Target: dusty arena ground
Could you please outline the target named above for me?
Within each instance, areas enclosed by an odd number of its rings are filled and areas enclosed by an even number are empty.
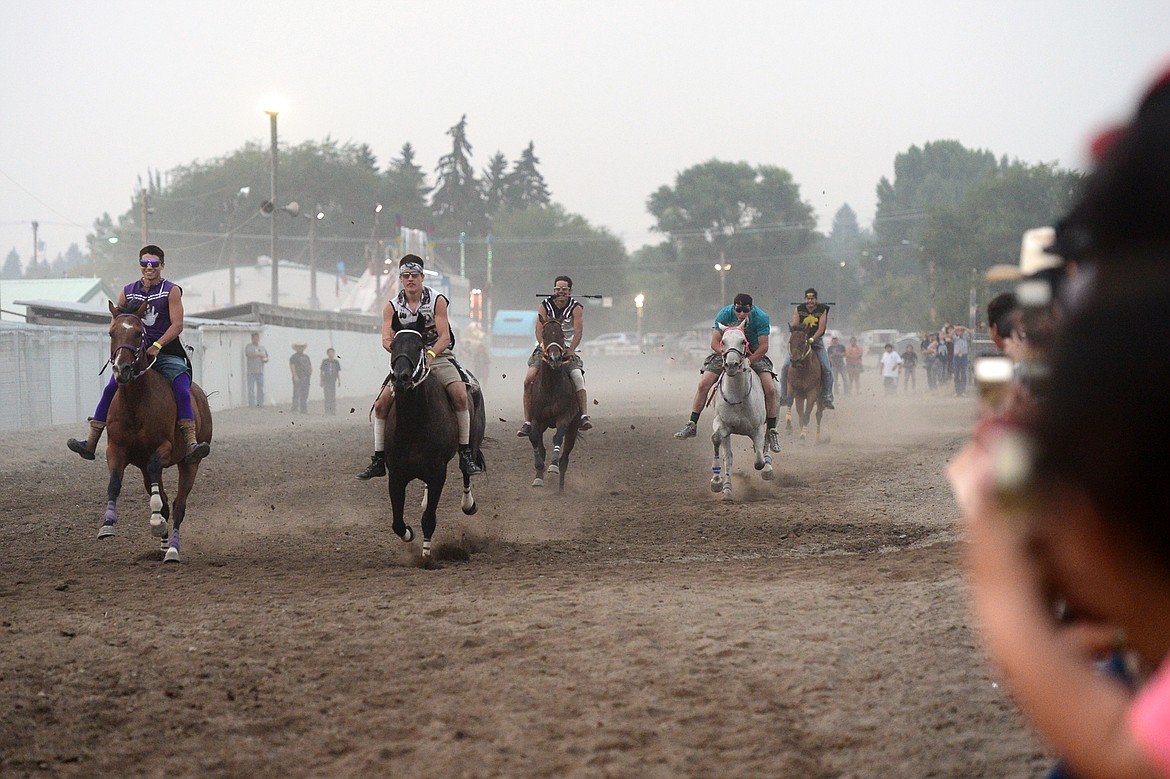
[[[127,479],[117,538],[96,540],[107,482],[103,462],[83,463],[63,446],[82,426],[4,433],[0,457],[0,774],[7,776],[309,776],[932,777],[1033,777],[1047,761],[985,663],[966,609],[956,509],[941,470],[960,445],[974,413],[972,400],[919,394],[881,398],[872,370],[863,396],[842,397],[826,418],[827,445],[801,445],[786,437],[773,483],[761,482],[737,438],[736,501],[727,505],[710,492],[709,412],[695,441],[670,438],[685,418],[698,373],[665,363],[591,360],[588,377],[596,426],[574,454],[565,492],[532,488],[531,448],[513,435],[519,416],[519,371],[497,365],[487,386],[489,474],[475,481],[479,515],[461,514],[455,465],[442,500],[436,542],[447,559],[434,571],[419,567],[418,544],[404,545],[390,531],[386,481],[357,482],[371,450],[366,398],[348,400],[339,416],[322,416],[318,388],[306,417],[275,408],[218,413],[212,455],[202,467],[183,529],[183,563],[162,565],[136,472]],[[411,522],[417,526],[417,492],[412,488]]]

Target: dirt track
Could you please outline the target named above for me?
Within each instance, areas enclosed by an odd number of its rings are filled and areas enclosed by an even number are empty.
[[[442,501],[436,543],[471,558],[426,571],[418,566],[418,544],[404,545],[390,532],[385,482],[357,482],[371,447],[364,400],[353,414],[322,417],[318,393],[307,417],[247,408],[216,415],[213,454],[202,467],[183,529],[184,563],[162,566],[136,473],[127,478],[118,537],[96,541],[107,479],[102,463],[84,463],[63,446],[79,430],[56,428],[5,434],[0,465],[0,775],[453,776],[1032,777],[1046,760],[988,670],[969,624],[958,565],[956,510],[940,469],[959,446],[974,412],[969,400],[925,396],[839,398],[837,412],[826,412],[830,444],[802,446],[786,439],[772,484],[760,481],[737,438],[736,502],[727,506],[708,490],[710,441],[674,442],[698,374],[656,366],[630,376],[635,361],[593,362],[588,375],[596,427],[574,455],[565,494],[531,488],[531,449],[513,435],[519,413],[518,374],[498,367],[488,387],[488,475],[475,482],[479,515],[461,515],[455,465]]]

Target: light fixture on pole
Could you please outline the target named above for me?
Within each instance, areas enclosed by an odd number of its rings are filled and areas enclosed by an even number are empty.
[[[645,295],[639,292],[634,298],[637,316],[637,333],[638,343],[641,344],[643,331],[643,316],[645,299]]]
[[[313,309],[319,309],[319,299],[317,293],[317,269],[315,245],[316,241],[317,222],[323,219],[325,215],[319,204],[311,213],[302,214],[298,201],[292,201],[281,208],[293,218],[304,217],[310,221],[308,240],[310,276],[310,286],[309,307]]]
[[[271,158],[270,199],[265,212],[271,215],[277,201],[278,140],[277,125],[277,117],[284,107],[283,102],[279,97],[272,95],[265,97],[261,103],[261,110],[269,116],[270,125]],[[277,255],[278,235],[277,221],[273,214],[270,236],[271,274],[271,302],[274,306],[279,305],[279,284],[278,275],[279,263]]]
[[[720,295],[719,304],[721,308],[725,305],[726,297],[726,273],[731,267],[731,263],[725,260],[721,252],[721,259],[719,263],[714,264],[714,269],[719,272],[720,284]]]

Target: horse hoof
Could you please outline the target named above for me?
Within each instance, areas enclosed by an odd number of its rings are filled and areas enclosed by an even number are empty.
[[[763,480],[773,480],[774,476],[774,469],[769,465],[764,468],[762,475]]]
[[[766,463],[762,461],[754,464],[754,468],[758,471],[762,470],[766,467]]]
[[[722,500],[725,502],[729,502],[733,500],[732,494],[730,490],[724,490],[722,496]]]
[[[551,474],[559,474],[560,472],[559,466],[555,463],[551,463],[547,468],[547,472]]]
[[[422,556],[425,558],[429,558],[431,555],[431,539],[424,539],[422,543]]]
[[[720,492],[723,488],[723,482],[714,480],[710,483],[711,491],[716,493]]]
[[[166,562],[180,562],[180,554],[178,549],[174,547],[168,547],[166,550],[163,561]]]
[[[113,524],[103,524],[99,530],[97,537],[99,539],[103,539],[113,537],[116,535],[116,530]]]
[[[475,515],[478,511],[478,503],[473,502],[470,507],[461,507],[464,514],[467,515]]]
[[[150,516],[150,527],[157,532],[161,527],[165,529],[166,521],[160,514],[155,513]]]
[[[401,535],[401,540],[406,543],[410,543],[414,540],[415,534],[411,526],[406,526],[405,530],[402,536]]]
[[[531,487],[544,487],[544,480],[540,477],[536,477],[532,483]]]

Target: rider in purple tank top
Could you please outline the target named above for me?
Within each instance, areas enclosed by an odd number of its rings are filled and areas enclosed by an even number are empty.
[[[139,259],[142,278],[122,289],[117,306],[120,312],[133,312],[145,301],[148,305],[142,317],[147,344],[146,357],[154,360],[153,369],[163,374],[171,384],[175,396],[179,428],[183,435],[186,449],[185,462],[196,462],[209,454],[209,443],[196,441],[195,421],[190,397],[191,375],[185,352],[179,338],[183,328],[182,288],[170,281],[162,278],[164,252],[159,246],[147,245],[140,250]],[[96,446],[103,432],[109,408],[118,386],[116,379],[111,376],[91,420],[87,440],[68,439],[67,446],[88,461],[95,459]]]

